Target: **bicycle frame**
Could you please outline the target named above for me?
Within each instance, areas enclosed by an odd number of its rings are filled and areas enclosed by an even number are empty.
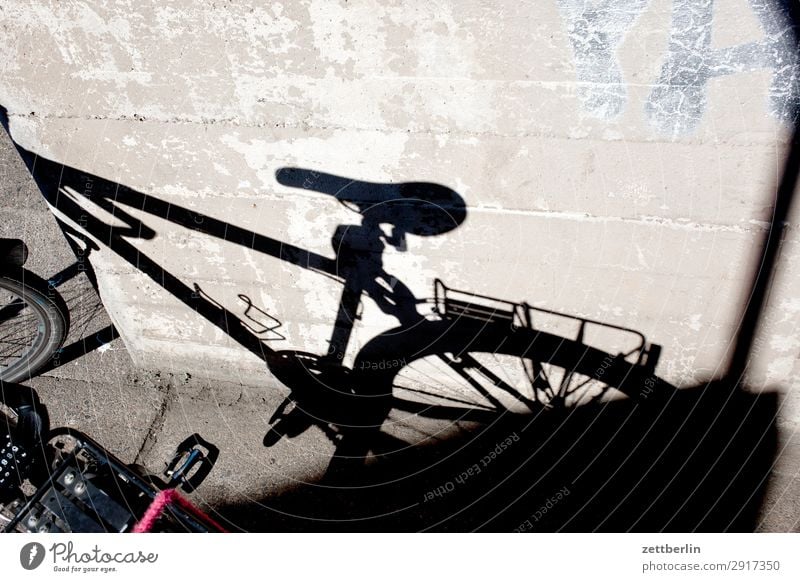
[[[0,239],[0,270],[11,268],[18,268],[23,266],[27,260],[28,256],[28,249],[24,242],[18,239]]]

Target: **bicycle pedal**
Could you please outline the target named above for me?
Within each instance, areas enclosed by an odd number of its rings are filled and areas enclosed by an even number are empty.
[[[179,444],[171,460],[163,473],[167,480],[167,486],[171,488],[178,487],[189,492],[195,489],[205,478],[211,470],[219,455],[219,448],[202,438],[199,434],[195,433]]]

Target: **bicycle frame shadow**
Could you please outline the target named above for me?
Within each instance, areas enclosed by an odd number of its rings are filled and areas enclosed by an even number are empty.
[[[290,492],[275,492],[256,503],[216,508],[231,526],[249,530],[401,529],[576,530],[752,530],[775,449],[775,397],[750,395],[724,382],[680,391],[654,407],[626,401],[597,404],[554,415],[534,406],[525,414],[495,414],[474,419],[481,426],[465,426],[464,410],[438,407],[437,414],[456,428],[433,444],[410,433],[388,434],[379,428],[397,402],[365,381],[361,384],[340,363],[339,355],[346,349],[358,302],[365,295],[407,328],[423,321],[418,299],[397,279],[388,295],[382,282],[392,279],[381,263],[382,249],[388,244],[403,249],[405,235],[434,235],[458,227],[467,215],[462,200],[445,186],[421,183],[402,186],[372,184],[294,168],[279,172],[276,179],[285,185],[315,189],[355,206],[364,219],[360,225],[337,230],[332,239],[339,261],[293,246],[86,173],[36,156],[20,148],[20,153],[51,206],[246,349],[260,357],[304,409],[295,426],[285,427],[287,437],[313,424],[329,430],[338,447],[327,480]],[[125,210],[126,206],[209,236],[224,239],[342,282],[343,291],[328,355],[274,350],[237,314],[210,299],[141,251],[130,239],[153,239],[158,233]],[[410,200],[419,199],[421,187],[434,195],[426,201],[444,219],[405,219]],[[81,199],[88,190],[92,203],[115,218],[113,226],[87,210]],[[394,232],[380,234],[380,224],[392,225]],[[571,347],[579,357],[585,347],[577,344]],[[384,354],[391,356],[392,343],[387,341]],[[387,212],[386,205],[399,204]]]

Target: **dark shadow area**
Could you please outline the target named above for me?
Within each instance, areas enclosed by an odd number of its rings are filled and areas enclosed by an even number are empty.
[[[119,335],[113,325],[108,325],[98,331],[87,334],[69,343],[58,350],[53,356],[47,365],[37,371],[37,375],[43,374],[71,362],[75,361],[84,356],[112,342],[117,339]],[[98,302],[96,306],[96,310],[88,314],[84,313],[82,318],[78,319],[79,324],[84,319],[93,320],[93,313],[98,313],[102,309],[102,303]],[[69,300],[66,304],[70,305]]]
[[[629,400],[531,416],[507,415],[474,432],[464,430],[446,438],[405,448],[388,434],[384,445],[392,452],[372,458],[370,463],[335,479],[265,495],[261,502],[215,508],[230,526],[249,531],[560,531],[677,531],[753,531],[774,455],[776,444],[776,395],[753,396],[717,383],[695,389],[682,390],[665,406],[641,406]]]
[[[792,132],[780,181],[775,189],[774,198],[771,202],[772,214],[768,229],[763,238],[757,262],[753,265],[752,282],[749,299],[744,308],[727,373],[727,377],[737,380],[744,378],[752,354],[752,350],[774,278],[786,229],[791,211],[800,172],[800,97],[796,91],[794,100],[788,105],[787,118],[793,120]],[[790,36],[797,53],[800,52],[800,4],[791,0],[779,0],[775,3],[781,17],[792,24],[783,34]],[[799,86],[800,82],[795,78],[795,84]]]
[[[753,531],[776,450],[776,394],[752,395],[741,385],[773,274],[800,164],[796,130],[757,269],[729,373],[722,379],[678,391],[653,374],[659,351],[643,342],[638,353],[618,354],[585,345],[581,334],[565,339],[538,329],[526,318],[524,304],[478,309],[469,301],[461,312],[443,309],[433,321],[420,307],[426,303],[383,267],[382,255],[388,245],[403,252],[407,236],[435,236],[458,228],[468,216],[463,198],[446,186],[431,183],[375,184],[299,168],[283,168],[275,177],[284,186],[330,195],[354,212],[353,225],[340,225],[332,237],[334,259],[291,245],[40,157],[20,148],[20,153],[48,202],[90,235],[245,348],[258,355],[290,392],[263,443],[268,446],[317,426],[337,445],[327,474],[318,482],[286,491],[265,491],[260,501],[215,508],[233,530],[264,531],[482,530],[487,531]],[[274,349],[260,335],[279,328],[281,314],[256,314],[252,305],[235,314],[165,269],[131,243],[131,239],[152,239],[158,233],[130,214],[131,208],[191,230],[235,243],[339,281],[343,290],[326,355]],[[463,402],[461,394],[436,394],[437,401],[401,397],[397,386],[398,370],[423,357],[438,361],[480,397]],[[361,350],[352,369],[341,364],[361,302],[366,297],[397,321],[398,327],[381,334]],[[567,384],[577,375],[608,386],[630,398],[607,401],[591,396],[587,405],[563,407],[571,393]],[[479,352],[525,359],[526,393],[475,355]],[[419,435],[408,422],[385,423],[404,413],[448,421],[453,430],[435,437]],[[111,225],[89,210],[93,204],[115,217]],[[551,383],[553,368],[564,370],[560,381]],[[262,329],[253,326],[253,318],[267,322]]]

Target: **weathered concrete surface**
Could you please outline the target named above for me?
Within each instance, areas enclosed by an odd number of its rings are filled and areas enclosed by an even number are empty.
[[[195,7],[183,2],[102,6],[98,3],[8,2],[2,8],[0,104],[8,108],[12,136],[27,149],[171,203],[334,260],[336,226],[359,223],[360,217],[330,196],[278,183],[275,173],[288,165],[373,182],[429,181],[457,190],[467,203],[467,220],[457,228],[435,238],[409,235],[405,252],[387,245],[382,264],[419,298],[429,298],[436,276],[452,286],[636,329],[664,348],[657,373],[677,385],[692,386],[722,372],[768,218],[798,91],[798,59],[786,43],[785,20],[776,2],[629,2],[622,11],[612,2],[555,1],[548,3],[449,3],[307,2],[265,7],[236,4]],[[132,239],[137,248],[187,285],[197,285],[215,301],[243,316],[242,295],[280,321],[283,339],[270,338],[269,347],[326,353],[342,282],[219,238],[211,237],[133,208],[120,206],[156,232],[154,239]],[[97,240],[100,250],[92,255],[104,303],[137,366],[275,387],[263,364]],[[750,384],[784,389],[780,426],[791,435],[800,419],[797,384],[799,254],[795,216],[791,220]],[[347,360],[371,338],[398,322],[367,300]],[[238,429],[256,436],[266,413],[253,403]],[[187,418],[218,417],[206,400],[189,399]],[[112,224],[115,219],[86,200],[86,211]],[[261,449],[255,463],[269,462]],[[173,401],[166,413],[181,414]]]
[[[772,473],[763,506],[758,530],[766,532],[785,531],[800,531],[800,500],[797,495],[800,490],[800,460],[797,431],[785,430],[780,443],[780,452],[775,464],[775,469]]]
[[[329,197],[279,185],[275,170],[292,165],[359,179],[391,182],[423,180],[451,186],[468,202],[468,219],[459,229],[432,239],[410,236],[405,254],[388,247],[383,263],[419,297],[429,297],[434,276],[458,287],[635,328],[666,348],[659,372],[673,383],[688,384],[713,376],[723,362],[769,208],[785,141],[784,122],[798,97],[796,56],[786,49],[785,18],[772,3],[743,3],[735,12],[719,3],[634,2],[622,12],[603,2],[592,8],[565,0],[537,6],[502,7],[484,3],[386,6],[365,2],[188,8],[178,1],[153,7],[39,2],[7,4],[2,13],[4,64],[0,100],[9,110],[14,138],[35,152],[273,238],[332,258],[331,237],[338,224],[356,224],[359,218]],[[236,311],[240,292],[283,322],[284,345],[324,353],[338,298],[338,282],[132,210],[159,235],[136,246],[188,284],[199,284],[212,298]],[[155,357],[161,367],[262,376],[262,362],[243,353],[109,252],[94,257],[104,300],[136,363]],[[786,275],[772,301],[777,311],[755,383],[793,383],[796,377],[795,236],[791,229],[784,264]],[[354,336],[356,346],[393,324],[392,318],[367,311]]]

